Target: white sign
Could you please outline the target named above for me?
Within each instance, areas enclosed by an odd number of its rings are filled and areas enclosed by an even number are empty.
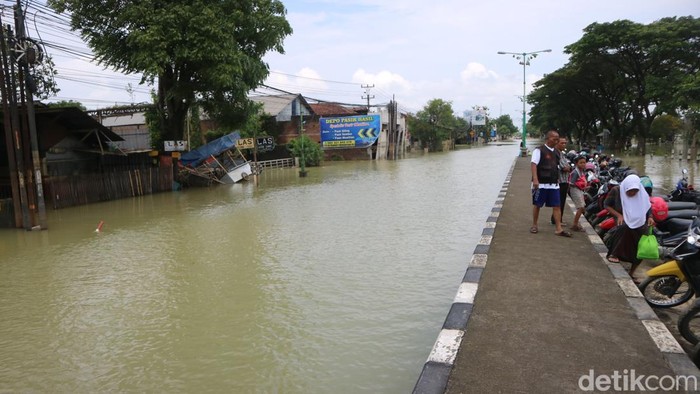
[[[164,150],[167,152],[179,151],[183,151],[187,150],[187,141],[181,140],[177,140],[179,141],[164,141]]]
[[[472,125],[485,125],[486,123],[486,112],[482,109],[478,109],[472,112],[472,114],[471,121]]]

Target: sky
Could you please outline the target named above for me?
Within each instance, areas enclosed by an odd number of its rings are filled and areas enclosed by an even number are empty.
[[[523,66],[510,55],[498,55],[498,51],[522,53],[551,49],[550,53],[541,53],[525,68],[525,86],[528,94],[532,83],[565,65],[569,59],[563,49],[581,38],[585,27],[594,22],[601,23],[624,19],[647,24],[666,16],[700,16],[700,0],[589,0],[585,1],[541,0],[432,0],[284,0],[293,33],[284,40],[284,54],[268,53],[264,58],[271,70],[266,85],[313,99],[352,104],[366,104],[368,94],[372,105],[387,104],[394,96],[402,111],[416,113],[434,98],[450,102],[457,116],[475,106],[487,106],[491,116],[510,115],[517,127],[522,120]],[[47,47],[47,52],[52,53],[59,73],[58,83],[61,91],[54,100],[82,101],[89,109],[149,101],[150,87],[140,85],[138,76],[124,76],[88,62],[87,49],[78,57]],[[80,37],[66,33],[41,33],[44,28],[41,20],[34,26],[29,25],[29,36],[42,35],[42,39],[79,46]],[[263,89],[256,93],[272,93]]]

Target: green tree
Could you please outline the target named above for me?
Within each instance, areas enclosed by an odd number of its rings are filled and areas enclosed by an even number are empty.
[[[422,145],[432,151],[440,150],[442,141],[449,139],[451,137],[456,125],[456,120],[451,102],[445,101],[441,99],[434,99],[429,101],[421,111],[418,111],[414,117],[409,118],[410,129],[413,137],[421,141]]]
[[[648,25],[644,25],[625,20],[608,23],[594,23],[585,28],[583,38],[565,48],[571,59],[565,66],[537,82],[535,91],[528,96],[528,100],[533,106],[531,114],[532,122],[539,127],[549,126],[572,131],[581,140],[591,140],[604,129],[611,130],[611,140],[619,143],[618,148],[628,139],[636,137],[643,153],[646,138],[654,136],[650,130],[655,118],[665,113],[674,115],[692,109],[700,96],[700,80],[698,76],[700,64],[697,60],[700,52],[700,19],[688,17],[662,19]]]
[[[243,120],[252,109],[246,94],[262,83],[269,73],[268,66],[261,58],[271,50],[283,53],[282,40],[293,31],[285,17],[286,9],[280,0],[176,0],[165,2],[157,0],[127,1],[118,2],[102,0],[49,0],[48,4],[57,12],[70,14],[72,29],[78,31],[86,40],[100,64],[127,73],[143,73],[143,82],[157,82],[155,105],[155,119],[159,124],[160,140],[178,140],[183,138],[186,115],[189,108],[197,103],[221,125]]]
[[[82,103],[76,101],[70,100],[62,100],[57,102],[49,103],[47,105],[48,107],[59,108],[72,107],[76,107],[84,111],[88,110],[87,109]]]
[[[323,154],[322,150],[319,144],[311,139],[306,135],[302,135],[290,141],[287,145],[288,150],[290,151],[293,157],[301,157],[303,151],[304,162],[306,166],[316,166],[320,165]]]
[[[492,125],[496,125],[498,135],[507,137],[511,137],[518,133],[518,129],[514,124],[512,119],[510,115],[506,114],[492,120]]]
[[[265,122],[264,105],[261,103],[252,103],[250,115],[246,119],[241,128],[241,137],[256,137],[261,136],[265,134],[263,131]]]
[[[30,79],[34,85],[33,94],[40,99],[46,99],[55,96],[60,90],[57,85],[55,78],[58,73],[51,56],[46,55],[38,62],[29,66]]]
[[[455,124],[453,134],[454,139],[456,144],[459,143],[463,144],[468,142],[469,138],[468,137],[470,128],[469,126],[469,122],[465,119],[461,117],[455,117]]]
[[[163,141],[165,141],[164,134],[162,130],[162,123],[159,117],[159,112],[155,105],[155,103],[157,99],[155,92],[151,91],[151,98],[154,103],[154,105],[148,106],[144,113],[145,121],[149,131],[149,135],[152,149],[157,150],[163,149]]]
[[[660,140],[663,142],[670,142],[674,140],[675,135],[681,133],[683,129],[683,121],[679,118],[672,115],[665,114],[657,117],[652,123],[650,131],[650,137],[656,139]]]

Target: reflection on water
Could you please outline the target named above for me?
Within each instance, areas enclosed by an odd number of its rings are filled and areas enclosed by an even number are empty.
[[[644,156],[617,155],[623,162],[623,166],[629,166],[637,170],[640,175],[646,175],[650,177],[654,185],[655,192],[662,194],[668,194],[675,186],[678,181],[682,176],[682,169],[688,169],[688,180],[690,184],[696,185],[700,185],[700,166],[697,161],[691,160],[672,158],[668,155],[654,155],[648,154]]]
[[[436,338],[490,210],[518,150],[517,145],[481,147],[444,154],[420,155],[396,162],[341,162],[310,169],[308,178],[299,178],[295,169],[265,171],[257,188],[251,183],[141,197],[49,212],[49,231],[0,230],[0,391],[79,392],[131,391],[154,392],[367,392],[400,393],[410,392]],[[102,219],[105,223],[101,234],[93,231]]]

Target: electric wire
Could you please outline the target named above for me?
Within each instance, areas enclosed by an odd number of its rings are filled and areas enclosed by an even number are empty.
[[[32,0],[25,0],[25,14],[32,18],[25,18],[25,24],[33,23],[32,34],[36,35],[46,54],[54,58],[72,61],[76,60],[100,66],[96,62],[96,57],[79,34],[72,30],[69,13],[58,14],[42,1]],[[361,84],[355,82],[337,81],[291,74],[280,71],[270,71],[270,76],[279,75],[294,78],[294,81],[274,82],[274,86],[267,84],[251,92],[251,97],[282,93],[291,94],[300,94],[308,100],[323,103],[341,103],[345,105],[366,107],[366,103],[356,103],[362,96]],[[154,88],[140,84],[141,78],[139,74],[122,75],[117,70],[112,73],[83,70],[57,66],[56,79],[61,81],[93,86],[116,91],[124,91],[124,85],[113,81],[128,82],[138,86],[130,88],[132,92],[149,95]],[[373,88],[378,98],[373,106],[380,100],[388,102],[394,99],[392,95],[380,88]],[[15,3],[8,0],[0,0],[3,14],[8,5]],[[358,90],[343,88],[339,86],[356,86]],[[97,101],[84,97],[82,101],[91,102]],[[303,81],[319,82],[323,84],[308,84]],[[29,27],[25,26],[28,35],[29,37]],[[399,108],[407,108],[399,104]],[[81,101],[77,96],[75,100]]]

